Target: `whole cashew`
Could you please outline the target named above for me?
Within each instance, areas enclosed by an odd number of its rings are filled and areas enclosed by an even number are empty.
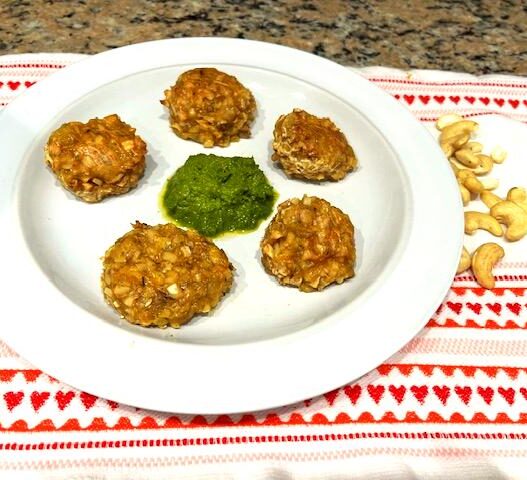
[[[481,161],[477,154],[470,149],[465,147],[456,151],[454,155],[457,160],[467,167],[471,168],[475,168],[480,166]]]
[[[470,120],[463,120],[450,124],[446,126],[442,129],[440,137],[444,140],[451,138],[457,137],[461,134],[470,134],[478,129],[479,125],[475,122]]]
[[[468,189],[472,193],[477,194],[481,193],[484,189],[483,185],[476,177],[474,173],[471,170],[463,169],[462,170],[458,170],[457,175],[458,181]]]
[[[467,169],[467,166],[457,160],[455,156],[453,156],[449,158],[449,161],[453,168],[457,169],[458,171],[461,170]]]
[[[486,243],[477,248],[472,257],[472,270],[478,283],[484,288],[491,289],[495,287],[495,279],[492,273],[492,270],[496,263],[503,257],[505,252],[501,246],[495,243]]]
[[[511,201],[518,205],[526,211],[527,211],[527,193],[525,189],[521,187],[515,187],[510,189],[507,195],[507,200]]]
[[[460,133],[460,134],[452,137],[448,137],[444,139],[440,138],[439,142],[442,149],[444,153],[447,157],[451,157],[456,150],[460,148],[467,143],[470,138],[470,135],[465,133]]]
[[[473,177],[469,177],[463,183],[466,188],[472,193],[476,194],[480,193],[484,190],[484,186],[483,185],[477,178]]]
[[[463,118],[463,117],[455,113],[451,113],[440,116],[436,122],[436,128],[441,131],[442,130],[448,125],[458,122],[464,119]]]
[[[459,149],[469,141],[471,133],[475,131],[479,126],[476,122],[468,120],[461,120],[454,123],[450,123],[442,128],[439,138],[439,142],[440,146],[447,157],[451,157],[455,151]]]
[[[505,238],[510,241],[517,241],[524,237],[527,233],[527,212],[515,203],[511,201],[506,200],[498,203],[491,208],[490,213],[497,221],[506,225],[507,227],[505,234]]]
[[[489,209],[491,208],[498,203],[503,201],[503,199],[491,192],[487,190],[486,190],[482,192],[481,191],[480,197],[483,202]]]
[[[461,148],[468,142],[470,138],[470,134],[462,134],[455,137],[454,138],[451,143],[456,150]]]
[[[465,221],[465,233],[470,235],[474,233],[477,229],[482,229],[487,231],[493,235],[499,237],[503,235],[502,229],[497,219],[490,215],[485,213],[474,211],[466,211],[464,215]]]
[[[494,163],[491,158],[490,156],[480,154],[478,157],[480,163],[474,170],[475,175],[484,175],[488,173],[493,169]]]
[[[470,178],[476,178],[474,173],[470,170],[466,169],[458,169],[457,176],[458,179],[463,182],[467,179]]]
[[[460,259],[457,270],[456,269],[456,274],[459,274],[467,270],[471,265],[471,257],[469,253],[465,247],[463,247]]]
[[[472,141],[474,142],[468,142],[465,147],[475,153],[479,153],[483,150],[483,146],[481,143]]]

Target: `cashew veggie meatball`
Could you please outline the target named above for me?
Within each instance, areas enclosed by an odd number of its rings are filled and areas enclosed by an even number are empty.
[[[133,229],[120,238],[107,251],[104,257],[101,283],[105,299],[112,306],[130,323],[144,326],[163,327],[170,326],[176,328],[188,322],[194,315],[211,311],[230,288],[233,280],[233,268],[224,252],[207,239],[192,230],[183,230],[172,224],[152,226],[136,222]]]
[[[290,114],[280,116],[275,125],[273,146],[274,152],[272,159],[280,165],[288,176],[298,178],[317,181],[326,180],[339,180],[356,167],[357,161],[353,149],[348,143],[345,136],[329,118],[320,118],[299,109],[294,109]]]
[[[262,263],[268,273],[275,276],[281,284],[294,286],[305,292],[321,290],[333,283],[341,283],[348,278],[353,277],[355,260],[354,228],[348,216],[325,200],[316,197],[304,196],[301,200],[296,198],[284,202],[278,206],[278,212],[268,226],[261,242]]]
[[[171,127],[179,137],[200,143],[206,147],[220,146],[224,147],[240,139],[250,137],[250,125],[255,116],[256,108],[255,100],[251,92],[246,88],[233,76],[229,75],[214,68],[198,68],[184,72],[178,78],[175,85],[165,91],[165,99],[160,102],[169,109]]]
[[[114,114],[101,118],[90,119],[87,123],[75,122],[66,123],[52,133],[45,148],[45,160],[64,187],[82,200],[91,203],[98,202],[107,196],[123,194],[135,187],[144,173],[145,165],[146,144],[139,136],[135,135],[135,129],[120,120],[119,115]]]

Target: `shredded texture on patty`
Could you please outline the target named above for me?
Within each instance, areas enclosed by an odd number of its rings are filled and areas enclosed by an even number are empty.
[[[129,322],[143,326],[178,327],[189,321],[196,314],[207,313],[216,306],[226,292],[230,289],[233,279],[233,268],[224,252],[209,240],[192,230],[183,230],[172,224],[152,226],[136,222],[133,229],[120,238],[107,251],[103,260],[103,271],[101,282],[106,301],[118,311]]]
[[[175,85],[165,91],[165,99],[160,102],[169,109],[171,126],[175,133],[182,138],[195,141],[207,147],[220,146],[224,147],[240,139],[250,137],[250,126],[255,116],[256,108],[255,100],[251,92],[246,88],[233,76],[229,75],[214,68],[198,68],[183,73],[178,78]]]
[[[46,161],[62,185],[78,197],[87,202],[97,202],[110,195],[119,195],[127,192],[136,185],[144,173],[145,165],[146,144],[135,132],[134,128],[123,122],[116,114],[101,118],[90,119],[87,123],[75,122],[66,123],[52,133],[45,148]]]
[[[355,253],[354,228],[348,216],[325,200],[316,197],[304,196],[301,200],[296,198],[284,202],[278,206],[278,212],[268,226],[261,243],[262,262],[267,272],[276,277],[281,284],[294,286],[305,292],[320,290],[333,283],[341,283],[346,279],[354,276]]]
[[[328,180],[339,180],[356,167],[357,161],[353,149],[348,143],[345,136],[329,118],[320,118],[299,109],[295,109],[289,114],[280,116],[275,125],[273,146],[274,152],[272,159],[280,165],[288,176],[315,181]]]

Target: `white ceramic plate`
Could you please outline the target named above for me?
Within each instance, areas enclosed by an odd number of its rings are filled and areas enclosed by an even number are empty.
[[[361,77],[336,64],[302,52],[270,44],[230,39],[199,38],[150,42],[109,51],[73,65],[34,86],[0,113],[0,222],[2,233],[0,290],[3,298],[0,337],[36,366],[67,383],[97,395],[140,407],[187,413],[225,413],[269,408],[308,398],[350,382],[378,365],[417,333],[440,303],[452,280],[462,244],[462,210],[455,181],[432,136],[397,102]],[[214,66],[237,77],[255,96],[259,110],[251,138],[223,148],[206,150],[221,155],[253,156],[280,195],[279,202],[305,193],[323,197],[349,214],[356,228],[358,259],[355,279],[310,295],[280,285],[261,268],[258,246],[267,222],[253,233],[216,241],[236,267],[234,288],[210,315],[199,317],[179,330],[153,330],[130,326],[104,303],[99,284],[102,253],[137,220],[152,224],[163,223],[157,201],[164,181],[192,154],[205,151],[201,145],[179,139],[169,128],[167,113],[158,100],[181,72],[199,66]],[[128,194],[91,205],[79,201],[60,187],[43,162],[43,147],[51,131],[66,121],[83,120],[114,113],[135,127],[149,147],[147,172],[139,187]],[[287,179],[270,161],[272,132],[277,116],[298,107],[320,116],[329,116],[343,130],[356,152],[361,167],[341,182],[316,184]]]

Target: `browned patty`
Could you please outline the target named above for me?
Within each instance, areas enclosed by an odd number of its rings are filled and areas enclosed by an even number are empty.
[[[127,192],[136,185],[144,173],[145,165],[146,144],[139,136],[135,135],[135,129],[120,120],[119,116],[115,114],[101,118],[90,119],[87,123],[75,122],[66,123],[52,133],[45,148],[45,158],[48,165],[65,188],[86,202],[97,202],[110,195],[119,195]]]
[[[172,224],[152,226],[136,222],[133,229],[117,240],[107,251],[103,260],[103,271],[101,282],[105,299],[112,306],[129,322],[143,326],[165,327],[170,326],[176,328],[186,323],[196,314],[207,313],[216,306],[226,292],[230,289],[233,279],[233,268],[224,252],[211,241],[192,230],[184,230]]]
[[[195,141],[207,147],[220,146],[224,147],[240,139],[250,137],[250,126],[255,116],[256,104],[252,93],[246,88],[233,76],[229,75],[214,68],[197,68],[183,73],[178,78],[175,85],[165,91],[165,99],[160,102],[169,109],[171,126],[176,134],[182,138]]]
[[[268,226],[261,242],[262,262],[267,272],[276,277],[281,284],[294,286],[305,292],[320,290],[333,283],[341,283],[346,279],[354,276],[355,255],[354,228],[348,216],[325,200],[316,197],[304,196],[301,200],[296,198],[284,202],[278,206],[278,212]]]
[[[348,143],[345,136],[329,118],[320,118],[299,109],[295,109],[290,114],[280,116],[275,125],[273,146],[274,152],[272,159],[280,165],[288,176],[310,180],[339,180],[356,167],[357,161],[353,149]]]

